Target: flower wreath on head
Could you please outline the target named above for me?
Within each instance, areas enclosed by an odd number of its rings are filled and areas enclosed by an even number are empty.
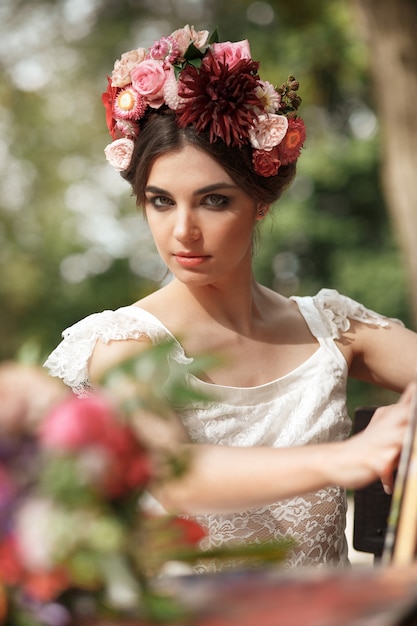
[[[135,140],[139,134],[141,121],[149,109],[169,108],[175,112],[178,126],[182,128],[193,125],[197,133],[207,131],[211,142],[221,139],[227,146],[241,146],[248,143],[252,148],[252,159],[254,170],[258,175],[267,177],[276,175],[280,166],[296,162],[305,141],[306,133],[304,122],[296,113],[302,99],[297,95],[298,83],[292,76],[278,88],[258,76],[259,63],[252,60],[248,41],[219,43],[216,30],[210,38],[207,30],[196,31],[193,26],[188,25],[155,42],[149,49],[141,48],[124,53],[115,63],[112,76],[108,78],[108,90],[102,95],[108,129],[113,141],[105,149],[106,158],[119,172],[129,168]]]

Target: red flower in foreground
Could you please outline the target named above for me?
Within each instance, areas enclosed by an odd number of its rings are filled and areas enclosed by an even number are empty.
[[[288,129],[286,134],[279,146],[279,156],[282,165],[286,165],[295,162],[299,156],[306,139],[306,130],[304,122],[301,118],[288,118]]]
[[[199,543],[207,534],[205,530],[194,520],[177,517],[172,517],[169,522],[172,528],[179,531],[178,544],[194,545]]]
[[[102,450],[105,463],[102,467],[102,471],[94,475],[95,486],[103,490],[110,497],[118,497],[145,485],[151,476],[151,462],[145,449],[131,428],[121,422],[119,417],[105,399],[97,395],[84,398],[72,396],[54,408],[45,418],[40,429],[40,440],[42,445],[56,454],[74,454],[81,457],[85,452]]]
[[[133,453],[121,457],[111,456],[109,459],[109,466],[103,479],[103,483],[102,487],[109,498],[115,498],[122,497],[126,494],[146,485],[152,474],[151,461],[142,449],[137,449]]]
[[[25,571],[19,556],[16,542],[13,536],[7,536],[0,544],[0,583],[3,583],[7,585],[16,585],[20,583],[24,577]]]
[[[269,151],[263,150],[253,150],[252,160],[254,169],[257,174],[264,177],[268,177],[276,175],[281,164],[278,147],[276,147]]]
[[[24,582],[23,587],[26,594],[30,597],[41,602],[47,602],[55,598],[70,585],[70,580],[64,569],[60,568],[55,568],[53,571],[34,573],[29,574]]]
[[[0,545],[0,583],[10,586],[21,586],[24,590],[31,598],[44,602],[51,600],[68,587],[69,583],[68,576],[63,568],[56,568],[47,572],[28,572],[21,562],[17,545],[14,537],[9,536]]]
[[[113,140],[117,138],[116,133],[116,129],[115,127],[116,123],[113,115],[113,105],[117,94],[119,90],[117,87],[113,87],[111,79],[108,75],[107,79],[108,81],[108,86],[107,91],[102,94],[102,102],[106,110],[106,123],[110,134]]]
[[[249,134],[257,114],[263,110],[263,105],[255,92],[259,82],[257,71],[259,64],[249,59],[241,59],[231,68],[220,59],[209,55],[199,69],[189,64],[180,74],[178,85],[178,95],[186,101],[176,110],[179,127],[194,125],[198,133],[208,129],[210,133],[210,142],[214,142],[218,138],[222,139],[227,145],[240,146],[247,142]]]

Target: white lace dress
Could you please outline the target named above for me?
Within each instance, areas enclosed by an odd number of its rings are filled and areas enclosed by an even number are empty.
[[[238,446],[265,446],[282,447],[343,440],[350,434],[351,424],[346,407],[347,363],[333,340],[350,327],[349,318],[385,328],[391,321],[333,290],[322,290],[314,297],[293,297],[312,334],[318,341],[318,348],[312,356],[293,371],[278,379],[256,387],[240,388],[208,384],[189,374],[189,384],[210,394],[213,402],[196,402],[186,408],[178,407],[178,412],[193,442]],[[287,567],[327,565],[342,566],[347,563],[347,548],[345,533],[346,500],[344,490],[336,486],[236,514],[209,514],[195,518],[208,530],[208,536],[203,540],[202,547],[216,546],[229,541],[247,542],[292,536],[297,542],[287,561]],[[89,393],[88,363],[97,339],[107,341],[146,337],[156,344],[172,338],[171,333],[151,314],[135,306],[127,306],[114,311],[109,310],[88,316],[63,332],[64,339],[48,358],[45,365],[53,376],[58,376],[78,394]],[[174,359],[183,363],[191,362],[177,341]]]

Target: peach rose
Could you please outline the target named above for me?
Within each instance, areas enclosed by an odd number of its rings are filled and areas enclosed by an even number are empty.
[[[187,49],[192,42],[196,48],[201,49],[206,45],[208,40],[209,34],[209,30],[196,31],[193,26],[186,25],[182,28],[175,31],[170,35],[175,41],[178,46],[179,57],[183,57]]]
[[[231,70],[236,64],[236,63],[242,59],[251,59],[250,49],[248,40],[243,40],[239,42],[225,42],[212,44],[211,49],[211,54],[216,58],[224,61],[228,66]]]
[[[160,62],[152,60],[145,60],[134,68],[131,73],[132,84],[135,90],[145,98],[151,108],[158,108],[164,103],[163,92],[165,82],[167,77],[162,64]]]
[[[134,147],[134,142],[130,139],[122,138],[114,141],[106,146],[105,150],[104,150],[107,161],[118,171],[124,171],[129,167]]]
[[[139,48],[122,54],[121,59],[115,62],[112,74],[112,87],[123,87],[131,83],[131,70],[145,59],[147,52],[145,48]]]
[[[268,114],[262,114],[257,117],[254,127],[249,132],[249,136],[250,142],[253,148],[267,151],[271,150],[281,142],[285,136],[288,128],[288,120],[284,115]]]

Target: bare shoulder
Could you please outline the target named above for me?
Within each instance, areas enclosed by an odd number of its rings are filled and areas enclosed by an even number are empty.
[[[293,335],[299,336],[297,340],[304,336],[307,337],[311,334],[307,327],[304,317],[301,315],[300,310],[297,304],[294,300],[263,286],[262,290],[265,301],[265,305],[264,309],[268,317],[269,322],[272,328],[282,331],[288,339]]]
[[[138,338],[130,338],[107,341],[98,340],[94,348],[89,365],[89,374],[91,381],[96,382],[103,376],[106,371],[122,362],[138,355],[152,345],[152,341],[145,336]],[[159,311],[169,310],[164,295],[165,288],[161,289],[147,296],[131,305],[133,307],[137,307],[152,314],[163,322],[159,313]]]
[[[359,321],[351,320],[350,329],[344,333],[338,342],[342,351],[350,353],[350,375],[357,378],[400,392],[405,388],[415,374],[417,365],[417,334],[411,330],[394,321],[389,321],[388,325],[384,327],[367,324]]]
[[[99,339],[96,343],[89,363],[89,377],[92,382],[96,382],[100,380],[106,371],[125,361],[138,355],[145,350],[149,348],[152,344],[150,340],[145,338],[141,339],[130,339],[116,340],[105,342]]]

